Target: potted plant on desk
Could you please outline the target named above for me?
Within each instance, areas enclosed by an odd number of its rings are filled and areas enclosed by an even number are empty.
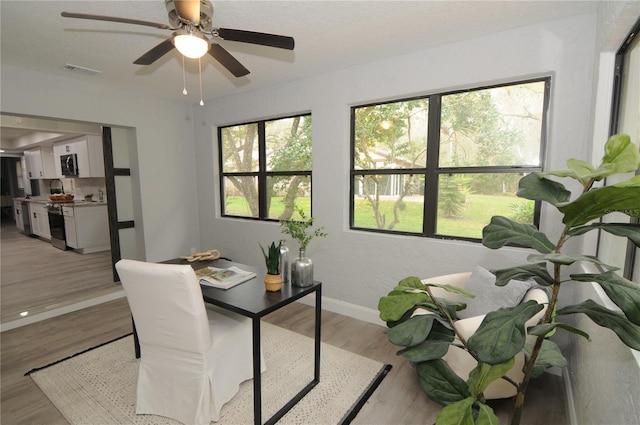
[[[265,287],[267,291],[275,292],[280,290],[282,286],[282,277],[279,270],[280,247],[275,245],[275,242],[272,242],[267,251],[260,245],[262,251],[265,258],[265,262],[267,269],[267,273],[265,277]]]
[[[310,258],[306,257],[306,249],[308,245],[314,237],[326,237],[327,233],[324,230],[324,226],[319,228],[312,232],[307,232],[309,228],[313,225],[314,217],[306,218],[304,211],[301,207],[295,207],[302,220],[285,220],[280,222],[281,228],[281,232],[290,236],[299,243],[300,248],[299,257],[294,260],[291,265],[291,279],[292,285],[300,287],[307,287],[313,285],[313,264]]]

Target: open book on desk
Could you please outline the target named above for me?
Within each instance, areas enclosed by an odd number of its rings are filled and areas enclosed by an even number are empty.
[[[237,267],[234,266],[222,269],[213,267],[206,267],[196,271],[196,274],[199,279],[201,284],[218,288],[228,289],[255,277],[256,273],[243,270]]]

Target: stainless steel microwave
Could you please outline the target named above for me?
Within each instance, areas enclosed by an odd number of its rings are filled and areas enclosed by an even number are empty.
[[[78,177],[79,173],[77,162],[77,154],[68,154],[64,155],[60,155],[60,159],[62,175],[66,177]]]

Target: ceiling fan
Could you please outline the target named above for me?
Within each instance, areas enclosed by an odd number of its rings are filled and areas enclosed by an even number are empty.
[[[165,0],[165,5],[168,12],[168,20],[170,25],[136,19],[68,12],[60,13],[64,17],[116,22],[146,26],[173,31],[171,37],[152,48],[137,59],[132,63],[140,65],[150,65],[176,47],[185,57],[199,58],[208,53],[237,78],[250,74],[248,70],[224,48],[214,40],[219,39],[255,44],[290,50],[294,49],[294,38],[286,36],[234,29],[213,27],[212,19],[213,13],[213,8],[209,0]]]

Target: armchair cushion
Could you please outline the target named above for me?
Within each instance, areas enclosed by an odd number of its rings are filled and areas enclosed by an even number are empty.
[[[454,323],[457,332],[466,339],[474,334],[484,319],[486,313],[502,307],[513,307],[522,302],[533,300],[546,307],[526,322],[525,329],[536,324],[544,315],[549,299],[547,289],[534,282],[525,282],[512,280],[504,287],[495,287],[495,276],[485,269],[477,268],[472,272],[458,273],[421,280],[426,283],[448,284],[463,289],[476,295],[473,299],[455,295],[440,288],[432,288],[435,297],[442,297],[459,303],[480,304],[473,309],[482,308],[483,312],[476,315],[467,313],[463,314],[468,308],[458,313],[459,320]],[[443,358],[455,373],[464,379],[468,379],[469,373],[477,366],[477,361],[465,350],[455,345],[451,345]],[[516,388],[505,380],[498,380],[491,383],[484,391],[485,399],[497,399],[515,396]],[[515,358],[515,364],[506,375],[516,382],[521,382],[523,378],[524,353],[518,353]],[[500,291],[513,292],[516,294],[503,300]],[[412,314],[431,314],[427,309],[419,308]],[[518,290],[506,291],[511,285]],[[472,279],[476,280],[475,284],[470,283]],[[502,305],[497,305],[500,298]],[[523,286],[526,288],[519,294]]]
[[[495,286],[496,276],[492,273],[484,268],[477,266],[472,272],[468,282],[465,287],[465,291],[475,294],[475,298],[460,297],[458,301],[467,304],[467,308],[457,314],[460,319],[464,319],[483,315],[501,308],[515,307],[521,302],[525,294],[532,286],[531,282],[516,280],[512,280],[503,287]]]

